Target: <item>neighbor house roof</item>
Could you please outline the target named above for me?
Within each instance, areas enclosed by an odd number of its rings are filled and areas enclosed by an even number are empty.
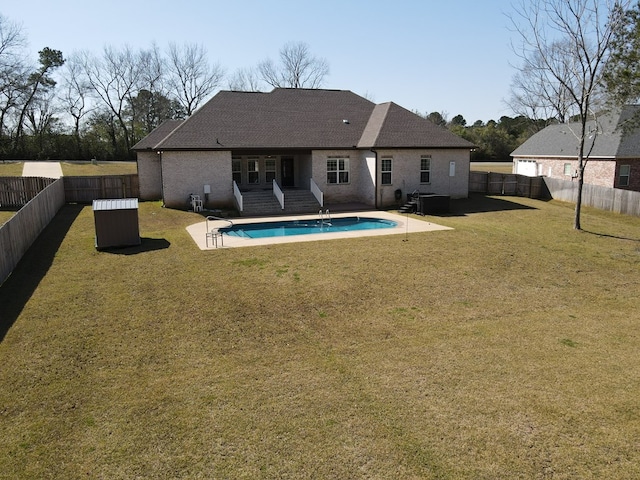
[[[363,148],[473,148],[472,144],[443,128],[393,103],[378,105],[349,91],[342,90],[292,89],[278,88],[269,93],[253,92],[221,91],[195,113],[167,135],[156,134],[151,140],[147,137],[134,146],[134,150],[153,149],[171,150],[286,149],[326,149]]]
[[[585,154],[592,158],[611,158],[640,157],[640,129],[637,124],[637,116],[640,112],[640,105],[628,105],[614,112],[609,112],[600,116],[595,120],[589,121],[587,125],[588,136],[585,143]],[[579,122],[551,125],[531,137],[510,154],[514,157],[577,157],[579,146],[579,135],[581,130]]]

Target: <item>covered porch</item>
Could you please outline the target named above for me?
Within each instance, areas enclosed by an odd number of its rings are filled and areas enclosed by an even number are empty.
[[[263,215],[273,215],[287,213],[309,213],[316,212],[324,206],[323,193],[312,178],[312,156],[311,151],[296,151],[294,152],[232,152],[232,167],[233,193],[236,206],[241,214],[246,216]]]

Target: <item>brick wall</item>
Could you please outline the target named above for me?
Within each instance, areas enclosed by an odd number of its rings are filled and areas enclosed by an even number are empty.
[[[615,173],[615,188],[618,188],[627,190],[640,191],[640,159],[625,159],[623,160],[618,160],[617,163]],[[629,185],[627,186],[619,186],[619,178],[620,166],[629,164],[630,168]]]
[[[377,204],[380,208],[396,205],[395,193],[399,188],[402,192],[402,198],[406,198],[406,194],[417,190],[423,193],[432,193],[448,195],[454,198],[464,198],[468,196],[470,152],[464,150],[442,149],[409,150],[405,149],[377,150],[378,160],[378,172],[375,172],[375,153],[370,151],[313,151],[313,177],[325,194],[325,201],[329,203],[356,202],[374,205],[375,184],[379,184]],[[328,184],[326,180],[327,176],[326,165],[328,156],[348,156],[350,160],[350,183],[343,185]],[[380,161],[383,157],[392,159],[392,183],[386,186],[381,183]],[[421,155],[431,155],[431,174],[429,183],[420,183]],[[455,162],[455,174],[450,176],[450,162]]]
[[[232,170],[231,153],[226,151],[164,152],[162,154],[162,175],[165,206],[173,208],[187,208],[190,194],[197,194],[201,196],[204,206],[211,208],[233,205]],[[211,191],[207,199],[204,195],[204,185],[210,185]]]
[[[162,181],[160,160],[160,156],[154,151],[150,152],[137,152],[137,169],[139,177],[139,191],[140,199],[145,200],[159,200],[162,196]]]

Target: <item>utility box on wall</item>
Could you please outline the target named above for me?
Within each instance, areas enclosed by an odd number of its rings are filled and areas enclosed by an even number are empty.
[[[139,232],[138,211],[138,199],[105,199],[103,200],[94,200],[93,205],[95,228],[96,233],[95,242],[96,249],[140,245],[141,241]]]

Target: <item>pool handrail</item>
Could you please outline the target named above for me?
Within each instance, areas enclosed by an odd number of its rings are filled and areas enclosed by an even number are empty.
[[[206,217],[206,228],[207,232],[211,231],[209,227],[209,221],[224,221],[229,223],[232,228],[234,224],[232,221],[226,218],[211,216],[211,215]]]

